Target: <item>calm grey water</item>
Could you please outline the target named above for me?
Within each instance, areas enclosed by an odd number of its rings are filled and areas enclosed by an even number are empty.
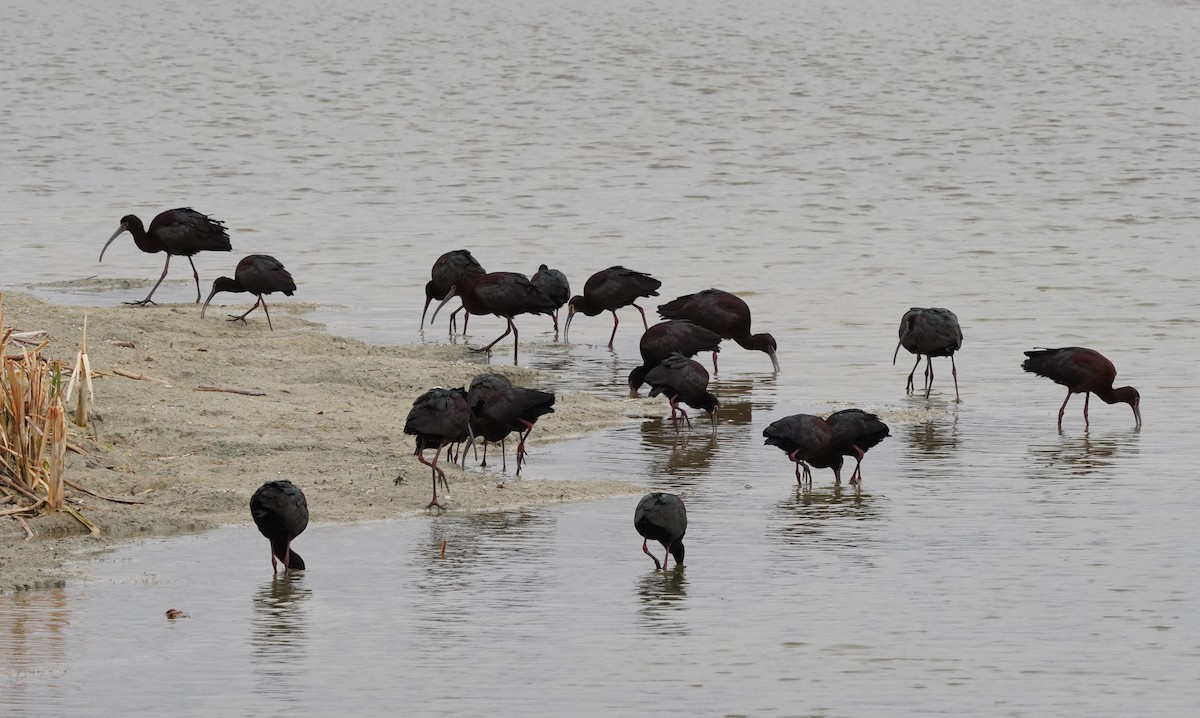
[[[330,330],[377,342],[442,341],[444,328],[418,332],[422,284],[441,251],[468,246],[488,268],[531,272],[543,261],[566,271],[578,289],[591,272],[618,262],[661,277],[663,299],[716,285],[748,298],[758,326],[779,338],[782,374],[771,376],[766,358],[728,348],[716,389],[725,406],[715,442],[700,432],[677,441],[659,421],[534,450],[527,476],[621,477],[684,493],[690,512],[687,568],[656,576],[631,527],[634,498],[509,513],[350,526],[313,525],[298,543],[312,570],[272,582],[262,541],[250,526],[124,547],[89,569],[93,580],[0,598],[0,706],[7,716],[85,709],[100,714],[250,715],[409,712],[422,715],[674,712],[711,715],[1191,715],[1200,702],[1196,450],[1187,427],[1197,395],[1197,236],[1200,139],[1200,5],[1193,2],[766,2],[733,8],[717,2],[292,3],[284,10],[222,1],[196,6],[51,0],[1,6],[0,203],[5,219],[0,286],[104,306],[140,297],[162,265],[124,238],[95,260],[121,215],[191,205],[228,222],[236,252],[196,258],[205,285],[251,251],[283,259]],[[894,436],[868,455],[863,495],[835,494],[827,471],[802,495],[781,452],[761,447],[761,429],[776,417],[850,405],[881,412]],[[546,318],[522,318],[523,363],[563,372],[555,386],[618,394],[636,357],[637,314],[625,310],[613,353],[605,349],[609,319],[578,317],[569,346],[552,343]],[[1135,432],[1128,407],[1096,404],[1086,432],[1075,399],[1061,434],[1053,427],[1060,388],[1018,370],[1023,348],[1071,344],[1100,348],[1142,393],[1145,428]],[[890,366],[899,316],[911,305],[952,307],[967,335],[958,363],[964,403],[953,404],[948,363],[939,360],[932,401],[903,396],[907,359]],[[179,263],[157,298],[188,302],[190,278]],[[490,342],[503,325],[474,319],[471,342]],[[171,606],[191,617],[168,623]]]

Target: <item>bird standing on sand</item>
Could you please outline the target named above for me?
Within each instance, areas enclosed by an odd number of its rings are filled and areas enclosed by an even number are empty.
[[[519,334],[513,319],[520,314],[551,314],[555,308],[553,301],[521,274],[509,272],[492,272],[476,279],[466,278],[458,281],[435,310],[431,323],[435,320],[440,309],[454,296],[461,296],[464,307],[469,314],[485,315],[492,314],[504,318],[507,323],[506,331],[486,346],[474,351],[489,353],[494,345],[512,332],[514,336],[514,365],[518,364]]]
[[[551,269],[545,264],[541,264],[537,272],[529,280],[556,304],[552,314],[553,328],[557,339],[559,329],[558,314],[560,309],[568,300],[570,296],[570,286],[565,274],[557,269]]]
[[[776,355],[777,345],[775,338],[769,333],[751,334],[751,312],[746,302],[736,295],[717,289],[708,289],[698,293],[682,296],[658,307],[659,315],[668,320],[688,320],[714,332],[724,339],[732,339],[745,349],[765,352],[769,356],[775,372],[780,371]],[[717,370],[717,356],[714,351],[713,358],[714,374]]]
[[[196,304],[200,302],[200,287],[198,274],[191,256],[201,251],[231,251],[230,241],[224,224],[190,208],[178,208],[162,212],[153,219],[147,231],[142,222],[135,214],[122,217],[118,228],[103,247],[98,260],[102,262],[105,249],[122,233],[129,230],[139,250],[148,253],[166,252],[167,256],[162,273],[145,299],[125,304],[138,305],[155,304],[150,299],[168,273],[169,264],[171,256],[187,256],[192,268],[197,290]]]
[[[685,553],[683,541],[687,526],[686,510],[682,499],[676,495],[662,492],[651,492],[642,497],[635,510],[634,525],[638,533],[644,537],[642,549],[654,561],[656,569],[666,570],[669,556],[674,556],[678,567],[683,565]],[[661,563],[647,548],[648,539],[658,541],[667,550]]]
[[[470,413],[465,390],[461,387],[449,390],[438,387],[429,390],[415,400],[406,420],[403,433],[416,436],[415,453],[419,462],[431,467],[433,497],[426,509],[437,507],[440,512],[443,508],[437,499],[436,491],[439,480],[445,489],[449,489],[444,471],[436,465],[442,449],[448,445],[462,442],[472,438],[469,422]],[[424,459],[423,452],[428,448],[435,448],[435,456],[432,463]],[[393,483],[400,484],[403,477],[397,477]]]
[[[1027,358],[1022,365],[1023,370],[1051,379],[1069,390],[1058,413],[1058,428],[1062,430],[1062,422],[1066,406],[1073,393],[1085,393],[1084,415],[1086,428],[1088,424],[1088,401],[1092,392],[1108,404],[1121,402],[1131,405],[1137,428],[1142,425],[1140,410],[1140,394],[1133,386],[1127,386],[1115,389],[1113,385],[1117,372],[1113,363],[1097,351],[1081,347],[1066,347],[1054,349],[1039,349],[1024,352]]]
[[[265,482],[253,495],[250,501],[252,519],[262,534],[270,540],[272,571],[277,572],[277,565],[281,562],[286,570],[305,570],[305,564],[300,555],[291,549],[290,543],[307,528],[309,517],[307,503],[303,491],[287,480]]]
[[[646,374],[645,380],[651,387],[650,396],[665,395],[671,407],[671,419],[677,430],[677,412],[683,416],[690,430],[691,422],[686,411],[677,405],[681,402],[709,412],[714,434],[716,430],[716,413],[720,403],[715,396],[707,391],[709,382],[709,374],[700,363],[676,352]]]
[[[954,354],[962,345],[963,335],[956,315],[948,309],[912,307],[902,318],[899,329],[899,341],[893,359],[893,366],[901,346],[918,357],[907,380],[906,390],[910,395],[914,390],[913,376],[923,354],[926,358],[925,383],[926,400],[929,398],[933,377],[931,357],[950,356],[956,393],[956,402],[960,400]]]
[[[644,310],[635,302],[642,297],[657,296],[661,282],[648,274],[618,266],[614,266],[591,275],[584,285],[583,294],[572,297],[568,303],[568,315],[564,329],[564,339],[569,340],[569,328],[576,313],[581,312],[587,316],[594,316],[604,311],[611,311],[614,321],[613,329],[607,348],[612,349],[616,331],[619,323],[616,310],[630,304],[640,312],[645,329],[649,329]]]
[[[437,259],[431,269],[431,280],[424,285],[426,298],[421,319],[422,332],[426,313],[432,300],[444,300],[457,282],[465,280],[475,280],[487,273],[468,250],[460,249],[445,253]],[[463,308],[459,307],[450,314],[450,330],[453,334],[455,327],[455,315]],[[465,314],[463,331],[465,335],[469,314]]]
[[[517,474],[518,478],[526,454],[525,443],[540,416],[554,412],[553,406],[556,398],[553,393],[534,389],[510,386],[498,388],[485,396],[481,390],[470,403],[472,431],[487,442],[501,442],[513,431],[518,432],[519,438],[517,449]],[[502,470],[506,470],[503,445],[502,446]]]
[[[268,255],[255,254],[244,257],[237,265],[234,278],[221,276],[214,281],[212,289],[202,308],[201,316],[203,320],[209,302],[219,292],[229,292],[233,293],[248,292],[257,295],[257,301],[251,308],[241,315],[230,315],[230,321],[245,321],[246,316],[261,305],[267,317],[269,328],[273,330],[268,308],[264,296],[278,291],[291,297],[296,289],[296,285],[291,275],[277,259]]]

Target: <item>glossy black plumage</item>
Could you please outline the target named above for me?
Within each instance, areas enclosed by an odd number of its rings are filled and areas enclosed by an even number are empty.
[[[277,565],[280,561],[286,569],[305,570],[305,564],[300,555],[291,549],[291,541],[304,531],[310,521],[305,494],[288,480],[277,480],[264,483],[251,497],[250,506],[252,519],[262,534],[270,540],[272,569],[277,572]]]
[[[553,327],[556,337],[559,329],[558,316],[559,310],[570,298],[570,287],[569,282],[565,274],[559,270],[550,268],[545,264],[541,264],[537,272],[529,280],[556,304],[552,313]]]
[[[612,349],[616,331],[619,323],[616,310],[630,304],[640,312],[645,329],[649,329],[644,310],[636,303],[639,298],[658,295],[657,289],[661,286],[661,282],[648,274],[629,269],[618,265],[596,272],[585,282],[583,294],[571,298],[568,303],[568,315],[564,329],[564,339],[569,340],[569,328],[576,313],[582,313],[587,316],[594,316],[604,311],[612,312],[614,323],[607,348]]]
[[[470,413],[466,392],[463,388],[445,389],[439,387],[431,389],[416,399],[406,419],[404,433],[416,436],[415,454],[419,462],[431,467],[433,498],[426,508],[443,508],[437,499],[436,489],[439,481],[448,489],[448,483],[443,470],[436,465],[442,449],[448,445],[463,442],[471,438]],[[436,448],[433,463],[425,460],[423,453],[427,448]],[[395,483],[399,483],[402,477],[397,477]]]
[[[644,537],[642,550],[654,561],[656,569],[666,570],[669,555],[673,556],[680,567],[684,563],[685,551],[683,541],[687,527],[687,518],[686,509],[681,498],[673,494],[661,492],[651,492],[642,497],[635,510],[634,525],[638,533]],[[661,563],[647,548],[647,540],[656,540],[667,550]]]
[[[659,315],[668,320],[687,320],[712,331],[724,339],[732,339],[745,349],[765,352],[769,357],[775,371],[779,371],[779,365],[776,357],[777,345],[775,338],[769,333],[751,334],[751,312],[746,302],[734,294],[718,289],[708,289],[700,292],[679,297],[658,307]],[[717,357],[714,352],[713,358],[714,373],[717,369]]]
[[[170,258],[174,256],[187,256],[193,271],[197,292],[196,303],[200,303],[200,286],[198,274],[191,257],[201,251],[231,251],[230,241],[224,224],[190,208],[178,208],[162,212],[153,219],[148,230],[144,228],[142,221],[133,214],[122,217],[118,228],[105,244],[100,254],[101,263],[106,249],[121,233],[129,230],[139,250],[148,253],[166,252],[167,256],[162,273],[145,299],[127,304],[141,305],[152,304],[151,298],[168,273]]]
[[[841,456],[853,456],[856,460],[856,467],[850,479],[852,485],[860,485],[862,480],[861,463],[866,452],[880,443],[891,434],[889,428],[878,416],[856,408],[851,408],[835,412],[826,417],[826,422],[833,432],[832,450],[837,452]],[[840,474],[841,462],[837,461],[835,471],[835,482],[840,484]]]
[[[714,432],[716,428],[716,414],[719,404],[716,397],[708,392],[709,374],[700,363],[675,352],[646,374],[645,380],[651,387],[650,396],[665,395],[671,405],[671,421],[677,425],[676,413],[681,414],[691,429],[691,423],[685,410],[677,405],[681,402],[709,412]]]
[[[513,319],[520,314],[551,314],[555,308],[553,301],[521,274],[509,272],[492,272],[476,279],[466,278],[456,283],[449,294],[436,308],[431,322],[436,319],[438,311],[454,296],[461,296],[464,307],[469,314],[492,314],[504,318],[507,323],[506,331],[487,346],[475,351],[490,352],[493,346],[510,333],[514,334],[514,365],[518,364],[519,335]]]
[[[928,308],[912,307],[902,318],[899,328],[899,340],[893,359],[894,365],[901,346],[918,357],[907,379],[906,391],[911,394],[914,390],[913,376],[923,354],[926,358],[925,385],[926,398],[929,398],[933,377],[931,357],[950,356],[956,393],[956,401],[960,400],[957,382],[957,373],[953,355],[962,345],[963,337],[957,316],[946,308]]]
[[[659,323],[649,328],[642,336],[639,342],[639,350],[644,364],[631,370],[628,380],[631,391],[636,392],[645,382],[646,374],[673,354],[678,353],[686,357],[691,357],[702,351],[719,352],[721,339],[719,335],[692,322],[684,320],[672,320]]]
[[[281,262],[269,255],[254,254],[244,257],[237,265],[234,278],[221,276],[214,281],[212,289],[202,308],[201,318],[203,319],[208,305],[218,292],[229,292],[233,293],[248,292],[257,296],[257,301],[251,308],[241,315],[230,315],[230,321],[244,321],[247,315],[261,305],[267,317],[269,328],[274,330],[264,296],[278,291],[287,296],[292,296],[297,287],[292,277]]]
[[[470,401],[472,429],[477,436],[482,436],[486,442],[501,442],[511,433],[515,431],[519,434],[516,475],[519,476],[526,452],[525,443],[535,424],[541,416],[554,412],[555,394],[541,390],[519,387],[498,387],[486,393],[481,387],[480,391]],[[503,462],[503,452],[502,448],[502,468],[507,469]]]
[[[433,300],[441,301],[447,297],[456,283],[463,281],[474,281],[485,275],[486,271],[468,250],[460,249],[445,253],[437,259],[431,269],[431,280],[425,284],[425,300],[421,320],[422,330],[428,307]],[[450,328],[453,333],[455,325],[455,316],[461,307],[450,314]],[[470,314],[464,316],[464,333],[465,333]]]
[[[805,480],[811,481],[811,471],[808,463],[818,462],[820,468],[831,467],[836,461],[840,469],[840,454],[832,450],[834,438],[833,430],[823,418],[806,414],[797,414],[782,418],[770,424],[763,432],[765,439],[764,444],[775,446],[783,450],[796,465],[796,478],[798,484],[803,484]],[[803,466],[803,478],[800,470]]]
[[[1023,370],[1051,379],[1069,390],[1058,414],[1058,427],[1061,431],[1066,406],[1072,393],[1085,393],[1084,415],[1086,427],[1088,423],[1088,402],[1092,392],[1108,404],[1122,402],[1130,405],[1134,413],[1136,426],[1140,427],[1142,422],[1140,412],[1140,394],[1133,386],[1113,388],[1117,372],[1114,364],[1096,350],[1080,347],[1065,347],[1054,349],[1038,349],[1024,352],[1027,358],[1022,365]]]

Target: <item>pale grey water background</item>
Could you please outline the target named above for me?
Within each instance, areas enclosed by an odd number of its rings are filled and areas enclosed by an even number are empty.
[[[762,3],[733,8],[716,3],[291,3],[286,10],[236,4],[69,3],[53,1],[0,7],[0,203],[5,219],[0,286],[101,305],[140,297],[162,264],[124,238],[95,260],[121,215],[190,205],[229,222],[235,253],[197,257],[205,286],[251,251],[279,256],[301,284],[296,300],[341,306],[315,314],[334,331],[389,344],[417,341],[422,285],[441,251],[468,246],[488,268],[532,272],[542,260],[567,272],[578,290],[590,272],[618,262],[659,275],[664,299],[714,285],[743,294],[780,344],[781,375],[769,375],[765,357],[727,349],[717,390],[726,406],[715,447],[700,433],[675,448],[659,421],[534,450],[528,476],[617,476],[684,492],[691,513],[686,570],[655,576],[631,528],[632,498],[493,516],[460,516],[353,527],[314,524],[299,542],[312,570],[284,584],[269,581],[264,545],[251,526],[127,547],[90,569],[96,580],[0,598],[0,708],[17,715],[88,709],[98,714],[515,714],[674,712],[711,715],[1192,715],[1200,700],[1196,452],[1191,426],[1198,376],[1196,245],[1200,200],[1200,4],[1192,2]],[[880,411],[895,435],[868,455],[863,497],[834,496],[822,471],[812,495],[797,495],[783,454],[761,446],[761,429],[775,417],[848,405]],[[1135,433],[1128,407],[1096,404],[1086,433],[1074,399],[1062,435],[1053,428],[1060,388],[1018,370],[1023,348],[1070,344],[1100,348],[1142,394],[1146,427]],[[546,318],[522,318],[523,362],[564,372],[562,386],[618,394],[636,355],[636,312],[624,311],[615,354],[604,349],[609,319],[579,317],[570,348],[550,343]],[[964,403],[947,403],[949,364],[941,359],[932,403],[902,395],[908,360],[889,366],[899,316],[911,305],[948,305],[961,317],[967,338],[958,360]],[[188,301],[186,263],[176,263],[159,299]],[[474,319],[472,341],[491,341],[502,325]],[[192,617],[168,624],[165,608],[182,607]]]

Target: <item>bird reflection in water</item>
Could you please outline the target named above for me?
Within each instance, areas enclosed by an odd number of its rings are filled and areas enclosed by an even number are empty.
[[[799,486],[786,498],[777,504],[773,519],[775,525],[769,534],[784,543],[809,545],[815,541],[831,539],[843,545],[857,543],[855,536],[859,530],[854,523],[879,518],[880,514],[874,506],[872,495],[835,485],[826,490],[804,490]]]
[[[946,457],[952,454],[957,448],[960,440],[958,428],[958,415],[955,411],[949,417],[939,420],[934,420],[908,425],[906,432],[907,441],[920,453],[928,457]]]
[[[271,580],[264,582],[253,597],[254,614],[252,620],[250,643],[253,651],[253,664],[260,678],[260,689],[281,699],[299,701],[304,692],[296,667],[305,658],[308,641],[308,619],[305,606],[312,593],[311,589],[305,587],[305,572],[287,571],[273,575]]]
[[[1122,454],[1139,454],[1140,430],[1136,428],[1127,431],[1108,433],[1097,437],[1087,431],[1080,435],[1070,436],[1060,433],[1055,441],[1042,445],[1030,445],[1029,450],[1035,465],[1034,478],[1061,478],[1065,476],[1084,477],[1099,472],[1103,472],[1116,464]]]
[[[639,615],[644,627],[655,633],[667,635],[687,635],[689,631],[684,612],[686,605],[686,570],[682,567],[677,567],[667,571],[652,571],[638,578],[636,588],[640,602]]]

